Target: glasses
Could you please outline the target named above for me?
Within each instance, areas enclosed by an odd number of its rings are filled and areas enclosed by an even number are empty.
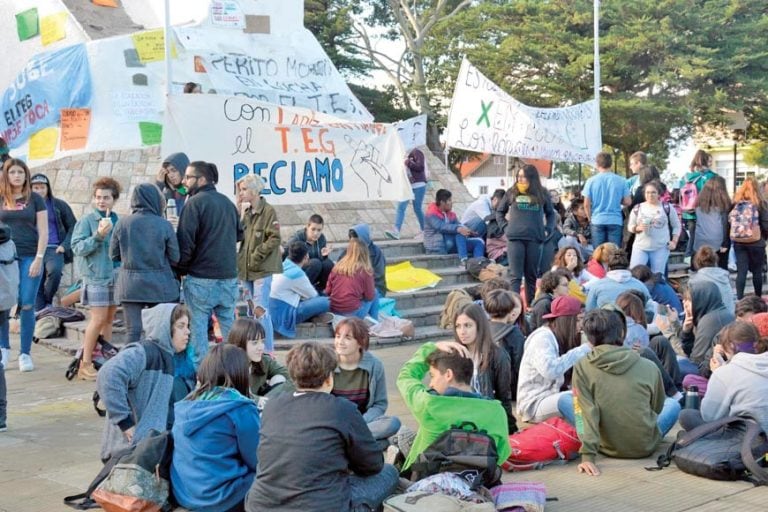
[[[199,177],[195,175],[186,174],[184,178],[185,180],[192,179],[198,179]]]

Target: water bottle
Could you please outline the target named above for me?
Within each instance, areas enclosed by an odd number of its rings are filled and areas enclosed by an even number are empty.
[[[175,199],[171,198],[167,200],[166,211],[166,218],[173,218],[177,217],[177,212]]]
[[[697,386],[689,386],[687,389],[685,394],[684,409],[699,409],[700,403],[700,399]]]

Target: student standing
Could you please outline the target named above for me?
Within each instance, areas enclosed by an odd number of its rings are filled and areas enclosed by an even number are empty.
[[[645,201],[634,207],[629,216],[628,230],[635,235],[630,262],[630,268],[642,264],[647,264],[654,273],[665,273],[670,251],[677,246],[681,228],[676,214],[669,205],[661,203],[660,199],[661,187],[659,182],[652,181],[642,186],[645,197]]]
[[[419,149],[412,149],[405,161],[406,172],[413,191],[414,199],[411,201],[406,200],[398,203],[395,221],[393,230],[389,230],[385,231],[385,235],[390,239],[400,240],[400,233],[405,217],[405,213],[409,202],[412,202],[415,215],[419,224],[420,232],[416,235],[415,240],[419,241],[423,240],[423,234],[425,223],[423,208],[423,203],[427,186],[427,174],[426,159],[424,153]]]
[[[729,214],[730,236],[733,243],[737,262],[736,292],[738,301],[743,298],[746,283],[747,271],[751,272],[754,292],[758,297],[762,296],[763,274],[763,267],[765,259],[766,238],[768,234],[768,206],[759,191],[757,181],[751,177],[746,179],[734,195],[733,206]]]
[[[628,206],[632,203],[626,180],[612,172],[613,157],[608,153],[602,152],[596,156],[596,166],[598,173],[587,180],[583,191],[585,211],[591,224],[592,236],[592,244],[596,247],[606,242],[612,242],[618,247],[622,246],[623,223],[622,206]]]

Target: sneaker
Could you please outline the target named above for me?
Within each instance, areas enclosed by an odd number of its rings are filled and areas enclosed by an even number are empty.
[[[81,363],[77,374],[78,380],[91,381],[95,381],[97,377],[98,373],[93,363],[86,364],[82,362]]]
[[[414,236],[414,240],[418,242],[423,242],[424,238],[424,236],[423,231],[418,233]]]
[[[460,263],[459,268],[467,270],[466,269],[466,265],[468,258],[462,258],[460,261]]]
[[[386,237],[393,240],[398,240],[400,239],[400,235],[399,231],[395,230],[386,230],[385,233]]]
[[[333,313],[327,312],[315,316],[310,319],[312,323],[319,324],[330,324],[333,320]]]
[[[1,422],[0,423],[0,432],[4,432],[7,431],[7,426],[5,422],[3,421]]]
[[[4,348],[0,349],[0,369],[7,369],[10,362],[10,349],[9,349]]]
[[[20,354],[18,362],[19,366],[19,372],[30,372],[34,370],[34,365],[31,356],[27,354]]]

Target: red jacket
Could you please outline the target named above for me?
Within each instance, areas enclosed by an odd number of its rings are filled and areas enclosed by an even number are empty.
[[[361,269],[353,276],[348,276],[337,273],[335,267],[329,276],[325,292],[330,297],[330,307],[332,312],[340,314],[348,314],[353,313],[360,308],[363,300],[370,301],[374,299],[375,295],[374,276]]]

